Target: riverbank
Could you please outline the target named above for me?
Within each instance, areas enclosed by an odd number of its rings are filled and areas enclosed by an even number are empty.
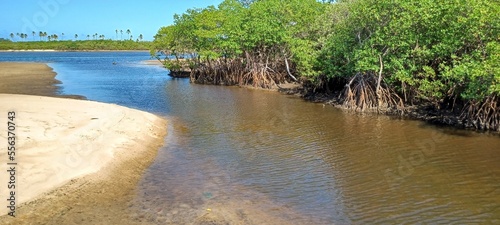
[[[361,113],[367,113],[380,114],[413,120],[419,120],[434,125],[451,127],[464,130],[472,130],[480,132],[493,132],[498,134],[500,131],[500,127],[485,127],[470,119],[464,118],[462,114],[463,106],[458,103],[458,102],[452,106],[444,104],[438,105],[425,102],[421,102],[411,105],[405,105],[397,109],[389,108],[379,111],[375,109],[367,110]],[[301,84],[300,86],[292,88],[280,89],[279,91],[288,95],[295,95],[300,97],[307,101],[329,105],[346,111],[360,113],[355,109],[347,108],[343,103],[340,97],[341,93],[340,91],[328,93],[315,91],[314,88],[309,85]]]
[[[0,78],[3,82],[0,82],[0,93],[9,94],[38,95],[38,96],[61,97],[79,99],[85,99],[85,97],[76,95],[58,95],[59,89],[56,85],[61,83],[59,80],[55,79],[56,74],[50,67],[45,64],[41,63],[10,62],[0,62]]]
[[[133,211],[130,204],[136,193],[135,189],[145,169],[151,164],[164,141],[166,120],[149,113],[120,106],[95,102],[70,99],[13,94],[17,91],[23,94],[55,96],[56,90],[53,86],[58,82],[54,79],[55,74],[47,65],[36,63],[0,63],[0,76],[2,80],[0,94],[0,104],[0,112],[15,111],[17,161],[16,188],[16,218],[8,217],[6,207],[0,207],[0,224],[93,224],[97,223],[110,224],[129,224],[140,223],[141,218],[132,218]],[[6,171],[7,151],[0,153],[3,171]],[[0,197],[8,199],[7,189],[0,189]],[[0,173],[0,181],[8,181],[8,173]],[[1,133],[2,140],[7,140],[6,133]]]
[[[35,50],[39,51],[43,50],[47,51],[137,51],[149,51],[152,42],[147,41],[119,40],[111,40],[68,40],[46,41],[24,41],[16,42],[6,41],[0,42],[0,50],[9,51],[26,51]]]
[[[150,65],[159,66],[164,67],[164,66],[159,60],[155,59],[150,59],[152,60],[145,60],[141,61],[141,64]]]
[[[146,50],[66,50],[48,49],[22,49],[20,50],[0,50],[0,52],[149,52]]]
[[[51,49],[28,49],[30,50],[26,49],[22,49],[20,50],[0,50],[0,52],[54,52],[57,50]]]
[[[341,97],[342,91],[332,91],[318,90],[320,88],[308,83],[297,82],[295,83],[287,83],[273,86],[269,88],[255,87],[251,85],[233,85],[238,87],[269,91],[277,91],[283,94],[296,96],[313,103],[321,103],[325,105],[329,105],[347,112],[375,114],[379,114],[398,117],[399,118],[424,121],[430,124],[441,126],[446,126],[459,129],[479,131],[480,132],[493,132],[498,134],[500,131],[500,125],[494,121],[489,124],[483,122],[489,120],[468,116],[464,116],[464,103],[460,102],[452,103],[432,104],[429,102],[421,102],[411,105],[403,105],[397,108],[381,108],[380,112],[376,107],[361,111],[357,108],[347,107],[342,101]],[[500,110],[500,105],[491,101],[491,113]],[[477,117],[485,115],[478,115],[482,111],[476,109]],[[195,82],[193,83],[213,85],[215,84]],[[221,84],[218,86],[226,86]]]

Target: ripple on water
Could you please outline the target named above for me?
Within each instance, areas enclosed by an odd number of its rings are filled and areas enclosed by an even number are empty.
[[[446,130],[430,127],[414,121],[396,120],[381,116],[356,115],[282,96],[240,89],[199,86],[194,85],[191,95],[196,96],[198,91],[206,94],[200,99],[188,100],[193,103],[187,106],[182,104],[177,122],[182,123],[189,131],[179,134],[174,128],[165,150],[159,155],[170,155],[170,160],[158,160],[147,174],[152,177],[163,177],[164,181],[149,181],[147,177],[141,187],[148,190],[153,185],[160,185],[162,190],[153,195],[170,203],[184,202],[194,208],[201,209],[210,205],[230,205],[236,202],[249,202],[238,206],[238,210],[225,208],[227,214],[241,212],[249,217],[266,215],[292,222],[328,224],[333,223],[422,223],[485,222],[500,218],[498,210],[500,169],[498,165],[500,142],[499,138],[486,135],[454,135]],[[227,95],[222,102],[213,97]],[[250,209],[260,209],[258,213],[252,214]],[[169,171],[168,176],[160,171]],[[165,192],[176,194],[161,194]]]
[[[493,136],[433,127],[420,122],[392,119],[382,116],[355,115],[275,93],[250,90],[239,88],[193,85],[186,80],[170,79],[156,69],[129,66],[131,62],[148,59],[147,53],[44,53],[45,61],[52,61],[67,94],[79,94],[95,100],[120,104],[171,116],[165,148],[161,149],[155,162],[149,169],[140,185],[136,204],[149,219],[162,223],[169,221],[175,224],[188,222],[200,224],[204,221],[236,221],[243,224],[258,224],[266,219],[280,223],[314,224],[431,223],[482,223],[500,224],[500,138]],[[24,54],[16,54],[15,59],[32,59]],[[119,63],[111,68],[109,64],[120,57]]]

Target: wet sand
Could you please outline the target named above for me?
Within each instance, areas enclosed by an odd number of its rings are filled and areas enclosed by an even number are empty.
[[[0,224],[142,224],[141,218],[133,218],[129,216],[134,213],[133,200],[136,195],[137,184],[146,168],[152,163],[158,150],[163,144],[166,133],[166,120],[152,114],[115,105],[88,101],[24,95],[15,95],[22,94],[53,96],[58,89],[53,87],[57,82],[51,69],[44,64],[34,63],[0,63],[0,93],[9,93],[0,95],[0,112],[16,111],[17,165],[17,217],[13,218],[6,215],[6,200],[0,209]],[[2,171],[6,170],[7,152],[2,150],[0,157]],[[7,182],[7,173],[3,171],[0,175],[0,182]],[[1,188],[0,195],[2,199],[6,198],[6,188]],[[2,131],[0,140],[6,141],[6,134]],[[6,122],[6,116],[0,120]]]
[[[228,193],[217,195],[218,186],[211,182],[207,184],[209,189],[214,189],[215,197],[201,200],[185,189],[172,189],[157,183],[143,184],[151,188],[145,188],[139,184],[146,170],[156,158],[157,151],[163,144],[166,133],[166,121],[149,114],[114,105],[92,102],[34,96],[0,94],[0,113],[14,109],[19,114],[17,118],[19,137],[24,143],[19,143],[21,153],[18,159],[24,172],[18,178],[18,182],[24,184],[17,197],[24,202],[18,210],[16,219],[6,216],[0,217],[0,225],[7,224],[192,224],[307,224],[294,219],[300,217],[295,212],[276,205],[262,197],[250,201],[239,197],[241,193]],[[11,76],[9,81],[19,85],[11,92],[22,91],[27,94],[40,95],[44,93],[50,96],[56,93],[48,92],[42,88],[33,88],[32,80],[45,76],[40,82],[53,82],[54,74],[48,65],[40,64],[0,63],[4,76]],[[150,196],[154,196],[154,188],[159,188],[178,197],[169,201],[158,197],[151,200]],[[5,163],[6,154],[0,152],[0,166]],[[0,173],[0,182],[6,179],[4,173]],[[183,201],[184,197],[191,199],[193,204]],[[269,213],[278,210],[282,216]],[[244,192],[255,197],[258,193]],[[2,87],[10,87],[7,83],[2,83]],[[119,136],[123,138],[109,138],[109,136]],[[5,140],[5,136],[0,135],[0,140]],[[19,74],[16,78],[12,73]],[[0,197],[5,196],[0,191]],[[32,75],[28,76],[30,70]]]
[[[164,65],[160,61],[156,59],[151,59],[153,60],[144,60],[140,62],[143,64],[148,65],[159,66],[163,67]]]
[[[85,97],[76,95],[58,95],[58,88],[56,85],[61,83],[59,80],[55,79],[56,74],[50,67],[45,64],[41,63],[10,62],[9,62],[0,62],[0,93],[9,94],[21,94],[30,95],[47,96],[80,99],[85,99]]]
[[[0,93],[13,94],[25,94],[45,96],[56,96],[58,87],[54,85],[61,83],[55,79],[56,74],[50,67],[45,64],[39,63],[28,63],[6,62],[0,62],[0,76],[1,80],[0,85]]]

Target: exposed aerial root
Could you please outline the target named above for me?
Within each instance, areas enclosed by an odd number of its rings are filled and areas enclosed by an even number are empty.
[[[190,77],[192,82],[204,84],[225,85],[248,85],[256,87],[268,89],[285,82],[292,77],[285,61],[281,62],[279,61],[272,63],[267,59],[259,59],[257,60],[253,57],[247,57],[245,58],[225,59],[211,60],[198,64],[193,70],[192,68]]]
[[[381,84],[379,90],[379,95],[377,95],[377,77],[372,73],[358,73],[352,77],[343,90],[340,97],[340,101],[344,107],[360,112],[371,111],[378,111],[376,112],[394,110],[401,113],[404,106],[402,99],[392,90],[385,85]]]
[[[499,96],[495,95],[491,95],[481,101],[472,100],[468,102],[462,111],[460,118],[466,127],[473,127],[477,129],[484,130],[491,130],[500,131],[500,100]]]

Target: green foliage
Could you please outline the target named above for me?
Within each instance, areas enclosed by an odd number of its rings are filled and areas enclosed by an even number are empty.
[[[313,66],[317,57],[310,57],[320,52],[317,46],[318,28],[313,29],[310,25],[315,21],[317,15],[323,13],[324,5],[314,0],[294,0],[290,1],[278,0],[247,1],[225,0],[217,7],[211,6],[204,9],[192,9],[181,15],[176,15],[173,25],[161,28],[155,38],[152,50],[153,55],[159,54],[168,57],[172,55],[177,56],[195,52],[201,60],[213,60],[223,58],[246,58],[250,55],[260,60],[283,63],[285,58],[289,59],[299,73],[305,75],[315,74]]]
[[[329,33],[325,41],[318,67],[329,77],[349,77],[358,72],[376,73],[380,67],[379,56],[383,57],[384,69],[383,73],[385,81],[398,90],[411,89],[419,98],[435,101],[439,101],[445,97],[461,97],[465,99],[477,99],[493,93],[498,93],[498,45],[500,25],[499,17],[500,9],[499,2],[488,0],[443,1],[425,0],[417,1],[395,0],[349,0],[329,5],[326,14],[328,19],[327,26]]]
[[[500,95],[500,44],[497,42],[491,42],[486,45],[485,53],[477,50],[460,58],[454,56],[453,65],[454,66],[445,68],[444,77],[455,82],[465,89],[461,92],[461,97],[468,99],[480,100],[492,95]]]
[[[223,53],[225,57],[235,58],[239,56],[243,53],[242,44],[245,34],[241,26],[243,22],[244,17],[247,13],[247,9],[242,5],[236,1],[224,1],[219,5],[221,26],[222,30],[218,30],[221,32],[218,37],[221,39],[220,44],[220,48],[223,49]]]
[[[148,50],[151,46],[151,42],[137,42],[129,40],[127,41],[99,40],[73,41],[67,40],[69,41],[41,41],[19,42],[0,42],[0,50],[48,50],[71,51],[81,51],[104,50]]]
[[[399,93],[415,98],[436,103],[446,98],[460,98],[464,100],[482,99],[487,96],[500,94],[499,52],[500,28],[500,2],[492,0],[424,0],[418,1],[396,0],[354,0],[332,1],[300,0],[263,0],[255,1],[225,0],[220,5],[199,9],[192,9],[174,17],[174,24],[160,29],[152,45],[151,52],[173,58],[191,55],[191,64],[223,59],[240,59],[245,63],[269,64],[283,68],[285,59],[290,63],[291,70],[295,75],[313,79],[321,76],[339,81],[347,81],[356,74],[378,74],[383,63],[382,77],[385,84]]]

